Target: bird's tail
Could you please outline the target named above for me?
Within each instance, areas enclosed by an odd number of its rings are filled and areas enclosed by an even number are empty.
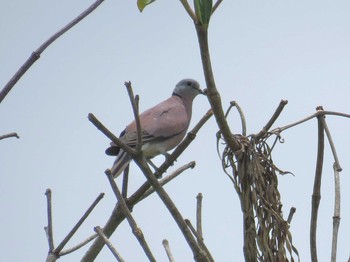
[[[120,149],[120,150],[115,162],[114,163],[112,169],[111,167],[111,172],[114,178],[117,178],[124,170],[128,165],[132,159],[131,158],[124,150]]]

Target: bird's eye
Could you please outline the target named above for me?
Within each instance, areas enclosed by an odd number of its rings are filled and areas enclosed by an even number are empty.
[[[191,86],[193,84],[189,81],[185,84],[187,84],[187,86]]]

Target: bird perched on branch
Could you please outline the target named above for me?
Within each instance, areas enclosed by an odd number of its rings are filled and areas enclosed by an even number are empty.
[[[192,112],[192,104],[195,97],[199,94],[206,95],[200,88],[199,83],[192,79],[183,79],[176,85],[171,97],[155,106],[147,110],[139,115],[141,129],[142,143],[141,149],[145,157],[149,159],[160,154],[166,155],[166,152],[176,147],[182,140],[186,133],[190,123]],[[111,171],[114,177],[117,178],[128,165],[133,158],[112,142],[110,147],[106,149],[106,155],[117,156]],[[137,143],[137,127],[134,119],[119,136],[120,140],[130,147],[135,148]]]

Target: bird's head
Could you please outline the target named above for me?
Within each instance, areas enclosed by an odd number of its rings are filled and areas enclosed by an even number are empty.
[[[204,91],[200,89],[200,85],[199,84],[196,80],[190,79],[183,79],[176,85],[174,90],[173,95],[180,97],[184,99],[194,99],[198,94],[202,94],[205,95],[205,93]]]

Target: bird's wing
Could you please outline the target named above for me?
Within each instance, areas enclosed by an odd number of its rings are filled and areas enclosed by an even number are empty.
[[[139,115],[141,125],[142,139],[143,144],[151,142],[163,141],[176,136],[185,133],[189,125],[191,116],[189,114],[181,98],[173,96],[172,97],[149,109]],[[125,130],[121,133],[120,138],[124,143],[131,147],[135,147],[137,143],[137,131],[136,122],[134,121],[128,125]],[[106,154],[111,155],[118,155],[120,149],[112,142],[110,147],[106,149]]]
[[[140,119],[142,132],[142,139],[144,143],[153,141],[158,140],[162,140],[170,138],[179,134],[186,131],[188,127],[190,122],[190,118],[185,107],[180,98],[173,96],[161,103],[149,109],[140,115]],[[135,120],[126,128],[126,132],[125,136],[127,144],[131,144],[136,143],[137,137],[137,130]]]

